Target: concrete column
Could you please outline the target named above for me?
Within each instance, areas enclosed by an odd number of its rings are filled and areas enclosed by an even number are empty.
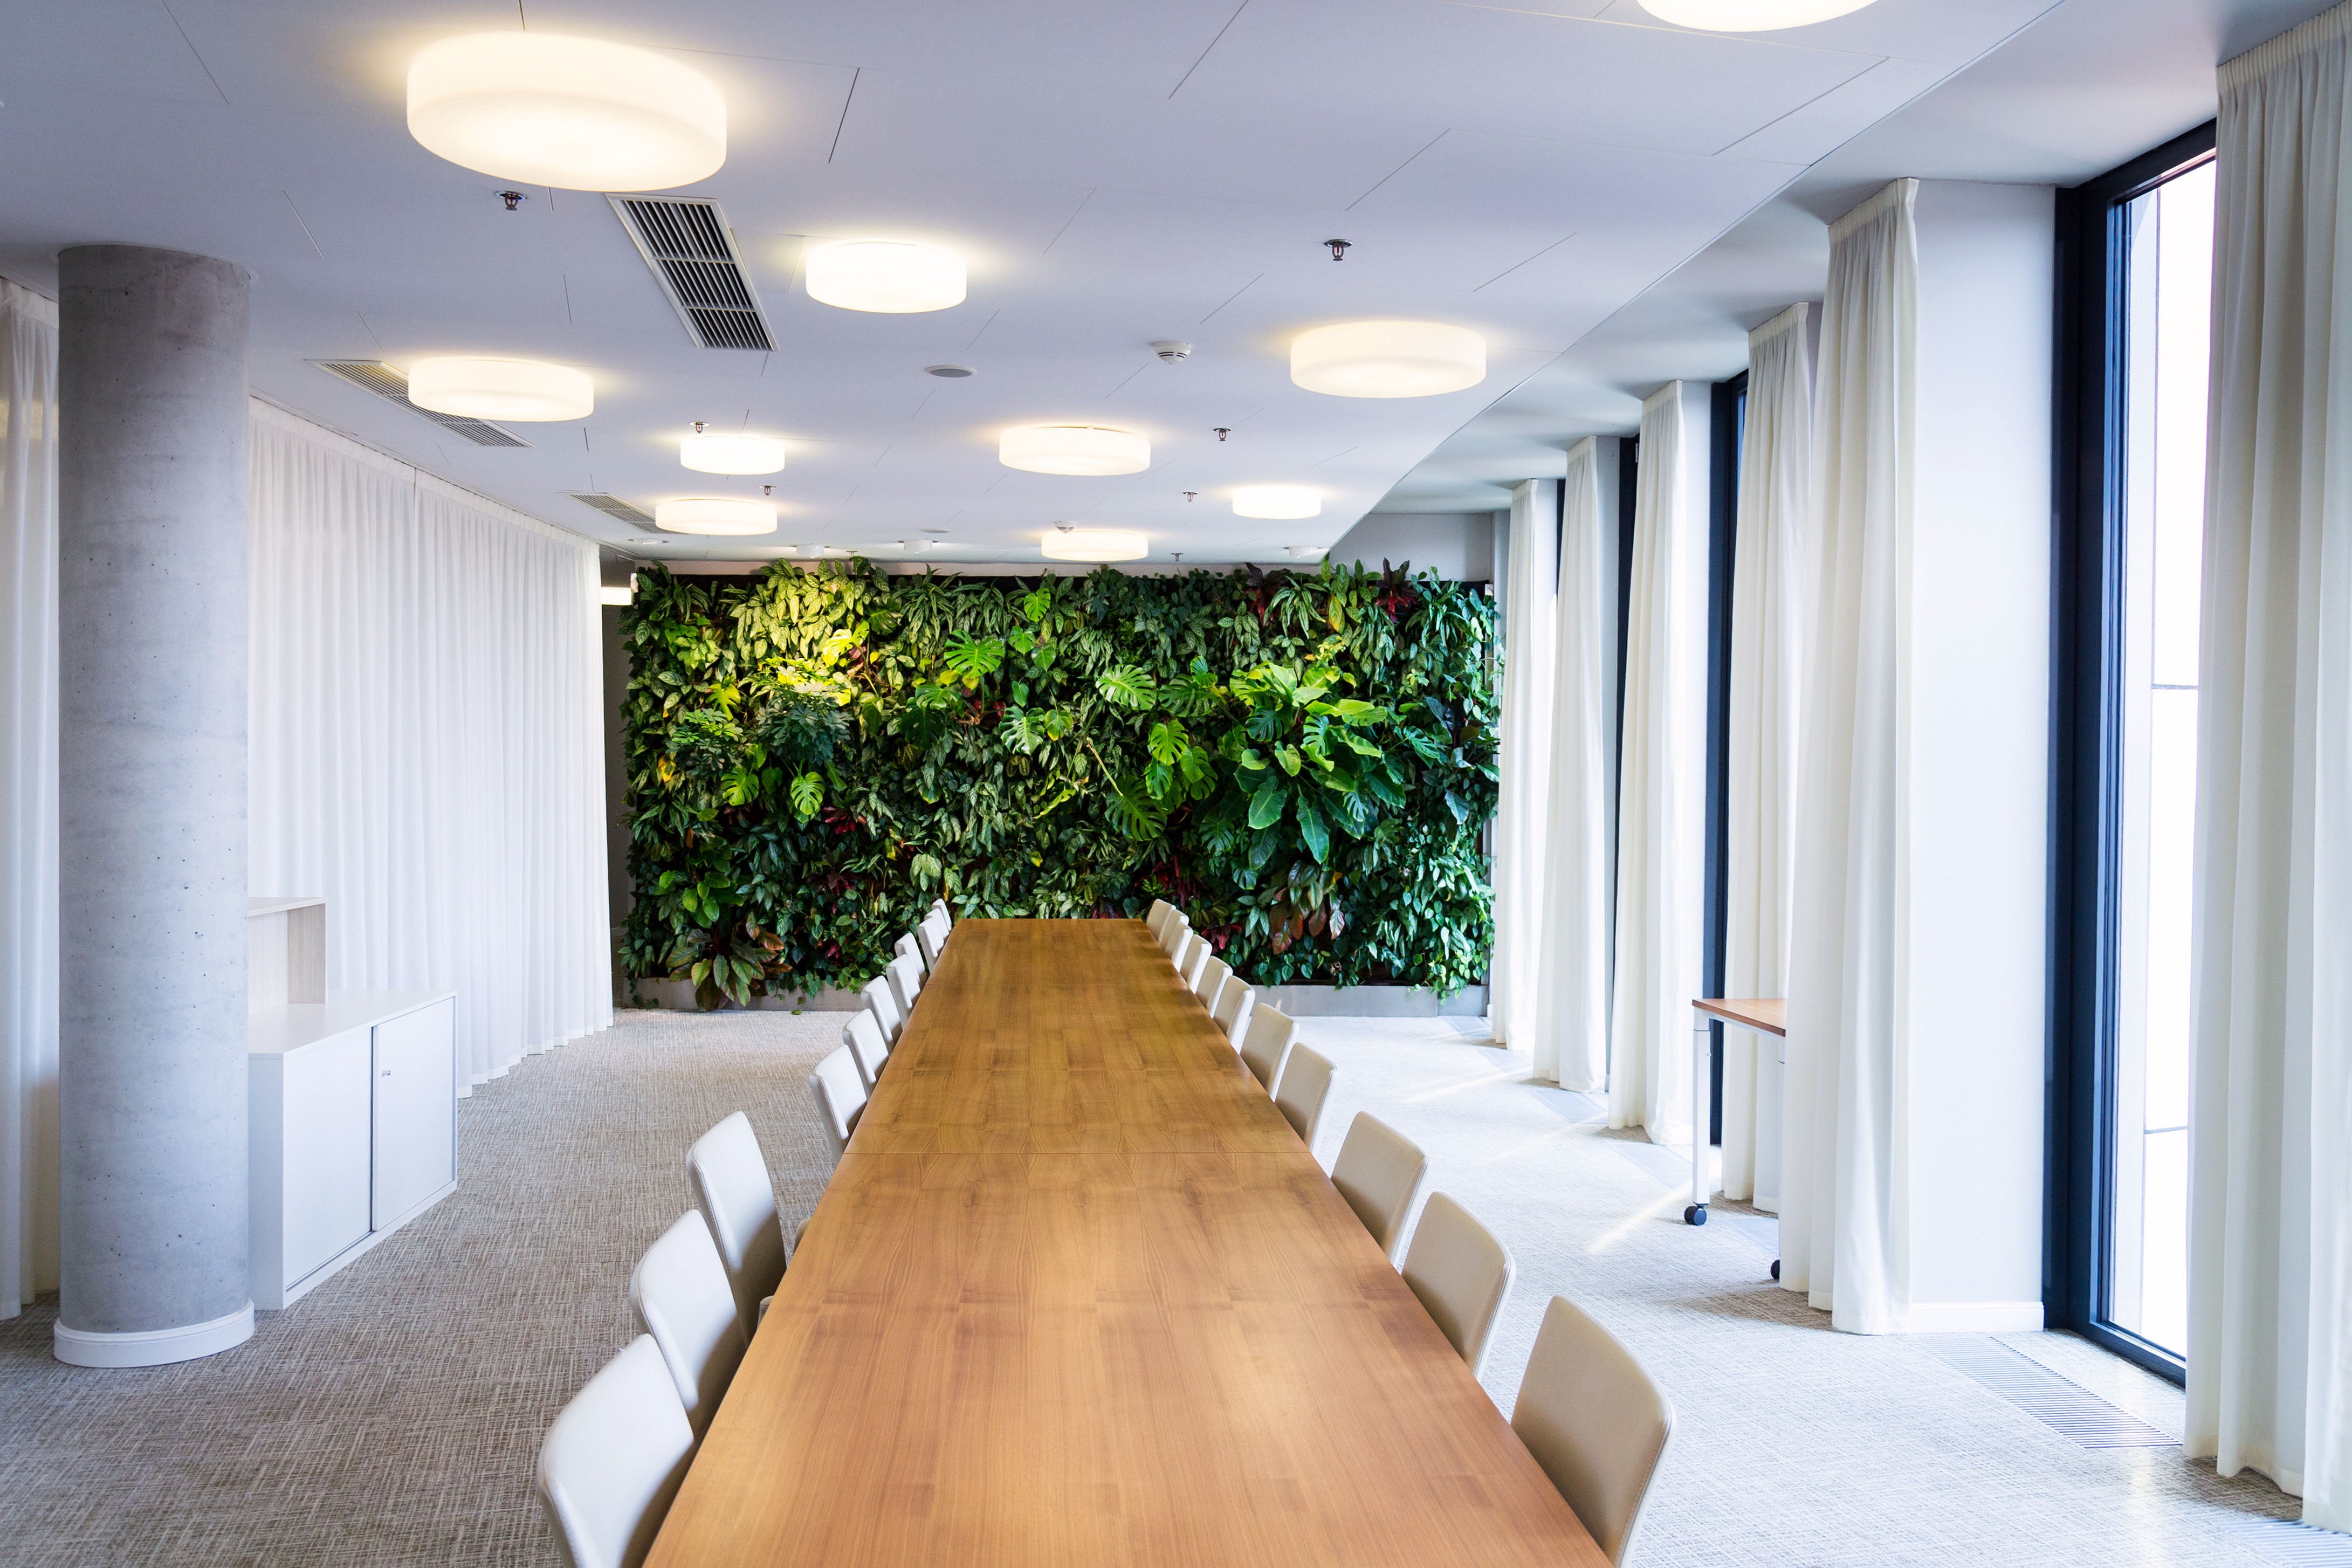
[[[61,1302],[53,1349],[60,1361],[92,1366],[149,1365],[213,1353],[249,1338],[246,1033],[247,511],[247,274],[231,262],[140,246],[68,247],[59,257],[60,992]]]

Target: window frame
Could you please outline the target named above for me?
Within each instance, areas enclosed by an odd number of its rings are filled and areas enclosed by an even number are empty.
[[[2178,1384],[2186,1380],[2181,1357],[2112,1322],[2108,1308],[2116,1131],[2111,1111],[2118,1053],[2116,949],[2120,837],[2126,552],[2128,243],[2124,211],[2129,203],[2213,158],[2217,127],[2210,121],[2056,197],[2049,915],[2046,1078],[2044,1307],[2048,1327],[2070,1330]]]

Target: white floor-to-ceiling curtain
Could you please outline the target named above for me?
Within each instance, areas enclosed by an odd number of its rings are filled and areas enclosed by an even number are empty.
[[[1731,997],[1785,997],[1796,782],[1801,556],[1811,493],[1813,382],[1809,307],[1801,302],[1750,332],[1748,382],[1738,479],[1727,718],[1724,986]],[[1776,1211],[1780,1189],[1780,1041],[1727,1026],[1724,1042],[1722,1191]]]
[[[1896,181],[1832,226],[1815,409],[1815,489],[1801,647],[1804,681],[1794,840],[1780,1231],[1783,1288],[1802,1292],[1843,1331],[1899,1332],[1906,1300],[1897,1264],[1895,1131],[1899,1123],[1903,849],[1898,816],[1902,632],[1913,504],[1917,303],[1916,181]]]
[[[2222,67],[2196,858],[2188,1452],[2215,1458],[2223,1476],[2252,1467],[2303,1498],[2306,1523],[2352,1531],[2352,7],[2340,6]]]
[[[1600,441],[1588,437],[1569,449],[1561,507],[1549,809],[1535,1025],[1531,1045],[1535,1075],[1570,1089],[1595,1092],[1607,1087],[1612,873],[1612,744],[1616,706],[1614,520],[1603,514]]]
[[[329,905],[329,984],[335,988],[448,988],[457,991],[460,1079],[471,1085],[499,1075],[521,1058],[611,1023],[596,553],[591,545],[258,401],[253,436],[251,829],[253,892],[324,896]]]
[[[1641,418],[1630,602],[1626,626],[1609,1107],[1612,1127],[1643,1127],[1654,1142],[1682,1142],[1692,1137],[1692,1000],[1701,994],[1706,679],[1708,386],[1677,381],[1645,401]]]
[[[0,1319],[58,1285],[57,1087],[58,979],[58,561],[55,407],[58,321],[56,302],[0,279]]]
[[[1499,1044],[1517,1044],[1535,1034],[1550,750],[1552,653],[1557,571],[1557,521],[1551,481],[1530,479],[1515,486],[1509,517],[1503,611],[1504,675],[1500,731],[1498,805],[1493,837],[1493,885],[1496,938],[1490,971],[1489,1016],[1492,1037]]]

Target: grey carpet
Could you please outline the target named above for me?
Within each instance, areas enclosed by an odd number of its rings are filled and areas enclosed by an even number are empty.
[[[633,1013],[612,1031],[529,1060],[460,1108],[461,1191],[226,1355],[172,1368],[110,1373],[63,1368],[47,1353],[53,1304],[0,1326],[0,1564],[551,1564],[555,1559],[529,1489],[531,1459],[552,1413],[630,1334],[625,1280],[640,1249],[687,1205],[683,1149],[730,1110],[747,1110],[773,1166],[789,1225],[813,1205],[829,1163],[803,1079],[837,1038],[840,1015],[762,1013],[700,1018]],[[1679,1422],[1636,1560],[1640,1568],[1706,1568],[1734,1564],[2264,1568],[2309,1534],[2250,1529],[2296,1508],[2259,1479],[2226,1482],[2175,1448],[2086,1449],[1917,1341],[1846,1337],[1768,1279],[1773,1222],[1753,1213],[1697,1230],[1680,1225],[1682,1163],[1671,1152],[1601,1129],[1591,1100],[1527,1083],[1527,1059],[1468,1040],[1452,1020],[1307,1019],[1307,1035],[1341,1068],[1316,1147],[1328,1167],[1355,1111],[1372,1108],[1431,1152],[1434,1186],[1458,1196],[1513,1248],[1520,1270],[1485,1377],[1507,1410],[1550,1294],[1572,1294],[1635,1349],[1669,1391]],[[2179,1392],[2068,1335],[2003,1335],[2005,1344],[2141,1421],[2179,1433]]]
[[[0,1325],[0,1564],[197,1565],[551,1564],[556,1560],[529,1484],[539,1441],[554,1412],[633,1333],[625,1281],[642,1248],[691,1205],[683,1158],[691,1140],[735,1109],[748,1112],[774,1172],[787,1230],[813,1206],[833,1163],[804,1079],[817,1058],[838,1043],[842,1015],[764,1013],[706,1017],[635,1012],[607,1032],[527,1059],[459,1105],[459,1191],[282,1313],[263,1313],[254,1340],[222,1356],[146,1371],[67,1368],[48,1355],[55,1298]]]

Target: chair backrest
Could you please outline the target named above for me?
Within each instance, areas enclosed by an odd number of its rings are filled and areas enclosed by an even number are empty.
[[[917,940],[915,932],[909,931],[901,935],[894,943],[894,958],[913,958],[927,973],[929,968],[928,958]]]
[[[1331,1173],[1334,1184],[1386,1255],[1393,1261],[1411,1207],[1426,1176],[1429,1163],[1423,1152],[1392,1127],[1367,1113],[1359,1113],[1350,1125]]]
[[[1163,900],[1154,899],[1145,918],[1148,929],[1155,939],[1159,938],[1168,916],[1174,912],[1174,907]]]
[[[928,968],[935,971],[943,954],[950,929],[947,917],[934,910],[919,925],[915,933],[925,958]]]
[[[886,974],[877,976],[866,984],[861,993],[887,1043],[894,1048],[903,1030],[904,1015],[898,1003],[896,992]]]
[[[1295,1045],[1286,1057],[1274,1091],[1275,1103],[1300,1137],[1311,1149],[1334,1076],[1333,1064],[1319,1053],[1303,1045]]]
[[[944,899],[936,899],[929,911],[938,917],[943,925],[951,927],[953,921],[952,913]]]
[[[670,1372],[691,1427],[698,1437],[707,1428],[748,1345],[731,1284],[705,1218],[690,1210],[656,1239],[632,1271],[628,1297],[642,1329],[653,1337]]]
[[[1201,971],[1212,952],[1206,939],[1188,930],[1184,942],[1176,958],[1176,968],[1180,978],[1188,989],[1192,988]]]
[[[1160,934],[1160,944],[1171,961],[1177,959],[1190,935],[1190,920],[1180,909],[1173,911],[1165,922]]]
[[[808,1080],[818,1103],[821,1125],[832,1145],[836,1162],[843,1157],[866,1102],[865,1088],[847,1047],[837,1048],[821,1060]]]
[[[635,1568],[646,1556],[688,1468],[696,1439],[660,1348],[650,1335],[641,1335],[600,1370],[556,1417],[541,1447],[536,1482],[567,1568]]]
[[[1230,975],[1213,1010],[1213,1017],[1236,1049],[1240,1047],[1255,997],[1254,989],[1242,983],[1238,975]]]
[[[1213,954],[1204,960],[1192,983],[1193,993],[1211,1012],[1213,1016],[1223,989],[1232,973],[1230,965]]]
[[[1258,1005],[1252,1010],[1239,1054],[1261,1085],[1270,1091],[1279,1077],[1285,1058],[1297,1035],[1296,1022],[1271,1005]]]
[[[1515,1276],[1515,1263],[1503,1245],[1458,1203],[1444,1193],[1433,1193],[1425,1205],[1404,1258],[1402,1275],[1475,1375],[1482,1365],[1496,1319]]]
[[[1629,1552],[1654,1474],[1673,1432],[1674,1414],[1670,1402],[1626,1347],[1566,1297],[1554,1297],[1541,1324],[1512,1415],[1514,1430],[1612,1563],[1623,1563]]]
[[[910,1020],[915,1003],[921,990],[923,976],[919,961],[908,956],[893,958],[886,972],[901,1015]]]
[[[848,1048],[866,1089],[870,1092],[887,1061],[888,1047],[871,1012],[861,1008],[851,1015],[842,1032],[843,1044]]]
[[[774,1291],[785,1270],[786,1257],[770,1172],[747,1117],[737,1110],[694,1142],[688,1155],[688,1178],[733,1289],[745,1337],[756,1331],[758,1302]]]

